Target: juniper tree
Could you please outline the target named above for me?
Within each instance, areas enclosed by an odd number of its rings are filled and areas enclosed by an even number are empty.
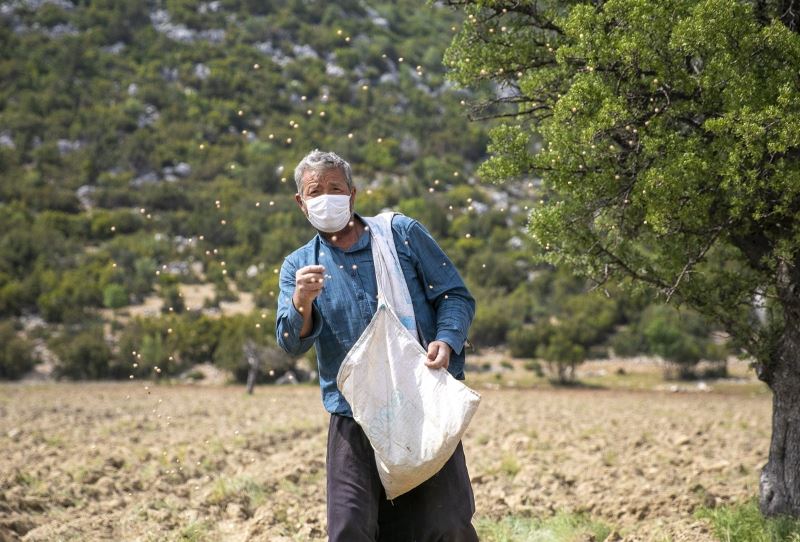
[[[464,24],[458,28],[444,59],[453,81],[475,89],[487,83],[501,90],[492,101],[472,104],[473,116],[499,118],[491,131],[490,158],[480,166],[480,175],[495,182],[518,177],[541,177],[544,191],[541,204],[530,213],[529,230],[548,262],[573,265],[601,285],[610,279],[648,286],[672,303],[691,306],[724,327],[739,347],[753,358],[756,373],[773,391],[773,431],[768,460],[761,472],[760,503],[764,514],[788,513],[800,517],[800,221],[800,4],[794,0],[744,2],[735,0],[456,1],[444,2],[465,11]]]

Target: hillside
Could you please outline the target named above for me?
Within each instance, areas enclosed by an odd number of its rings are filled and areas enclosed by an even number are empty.
[[[633,322],[646,303],[624,294],[584,296],[587,284],[567,273],[533,266],[531,256],[537,249],[525,233],[528,210],[545,196],[537,179],[517,179],[498,186],[479,182],[473,172],[486,155],[488,123],[468,121],[468,109],[501,89],[485,88],[478,96],[457,88],[447,79],[441,57],[459,23],[459,12],[422,2],[191,1],[74,3],[67,0],[18,0],[0,3],[0,335],[7,346],[0,354],[0,378],[18,378],[40,360],[61,375],[76,378],[151,376],[183,373],[197,363],[212,362],[243,374],[242,344],[249,339],[266,348],[277,370],[289,363],[273,352],[277,270],[286,255],[315,234],[294,202],[293,166],[312,148],[332,149],[351,162],[358,190],[357,211],[368,216],[390,207],[422,221],[455,263],[479,303],[469,338],[476,346],[511,343],[519,353],[571,363],[602,351],[612,331]],[[565,337],[533,324],[556,316],[580,323]],[[622,341],[635,351],[638,339],[627,334]]]
[[[513,252],[525,243],[508,226],[522,227],[525,218],[520,199],[509,206],[507,193],[482,187],[470,175],[485,153],[485,127],[468,121],[461,101],[472,98],[445,80],[441,57],[458,19],[450,9],[412,2],[174,2],[81,5],[65,1],[3,2],[1,19],[0,156],[0,315],[7,319],[24,315],[29,328],[46,321],[33,336],[49,337],[62,324],[95,331],[100,321],[116,318],[117,326],[105,333],[106,340],[127,329],[127,318],[187,310],[211,317],[243,311],[225,310],[225,303],[246,297],[245,307],[260,309],[267,321],[275,303],[276,274],[284,256],[315,233],[294,204],[293,166],[312,148],[333,149],[352,163],[358,192],[358,211],[368,215],[389,207],[411,214],[430,229],[475,287],[484,282],[485,268],[498,258],[508,267],[524,254]],[[216,349],[214,343],[196,359],[184,351],[182,366],[201,360]],[[207,294],[185,298],[193,282]],[[510,292],[519,279],[503,284]]]

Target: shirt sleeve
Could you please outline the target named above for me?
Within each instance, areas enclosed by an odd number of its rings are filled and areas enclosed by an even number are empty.
[[[470,326],[474,317],[476,304],[474,298],[468,290],[454,265],[423,225],[416,220],[412,220],[407,233],[407,238],[411,252],[415,257],[417,271],[423,282],[426,296],[429,302],[433,304],[436,312],[437,328],[435,340],[444,341],[450,346],[456,355],[460,355]]]
[[[316,299],[312,304],[312,311],[313,325],[311,333],[307,337],[299,338],[303,325],[303,316],[294,305],[292,298],[295,288],[295,279],[296,267],[285,258],[280,270],[280,292],[278,298],[278,305],[276,317],[276,337],[278,345],[290,355],[299,356],[309,350],[321,333],[323,321],[322,316],[316,304]]]

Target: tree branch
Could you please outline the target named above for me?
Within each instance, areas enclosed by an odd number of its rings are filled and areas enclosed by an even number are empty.
[[[544,104],[541,104],[522,111],[510,113],[503,113],[491,114],[483,116],[475,116],[471,113],[467,114],[470,121],[504,118],[515,118],[524,115],[531,115],[537,111],[546,110],[550,110],[550,107]],[[552,114],[544,114],[536,117],[538,121],[553,115]]]
[[[666,302],[668,303],[676,291],[682,280],[693,267],[702,260],[707,252],[716,241],[722,231],[732,223],[732,219],[718,226],[697,255],[689,259],[678,276],[674,283],[666,292]]]

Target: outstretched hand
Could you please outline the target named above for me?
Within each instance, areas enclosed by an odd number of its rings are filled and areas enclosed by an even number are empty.
[[[425,361],[425,365],[430,368],[435,369],[442,368],[447,369],[452,348],[444,341],[435,340],[429,343],[428,348],[427,357]]]

